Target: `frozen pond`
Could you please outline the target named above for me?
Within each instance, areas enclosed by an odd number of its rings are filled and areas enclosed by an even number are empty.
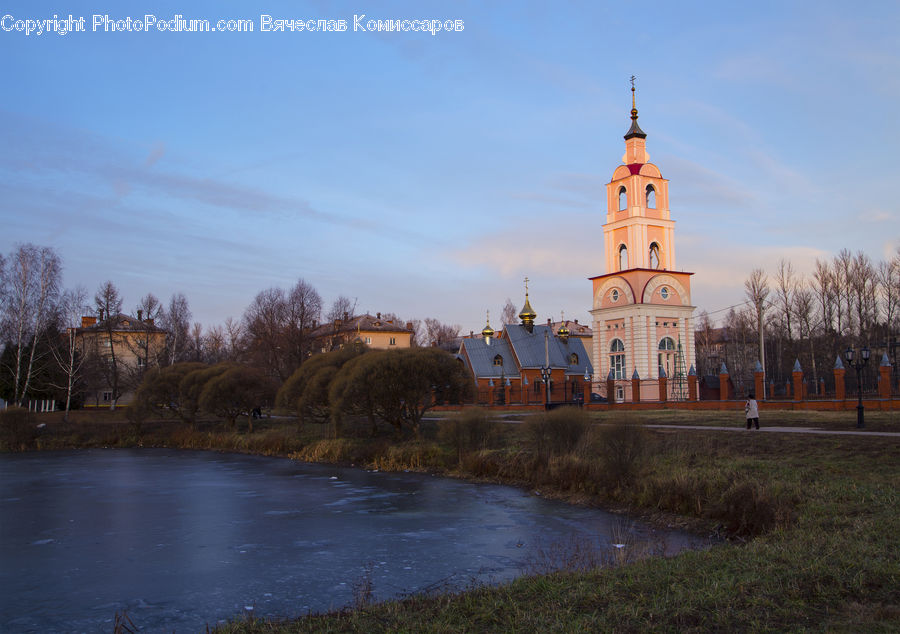
[[[253,456],[168,450],[94,450],[0,455],[0,632],[110,632],[115,613],[125,611],[143,631],[195,632],[250,610],[257,616],[288,617],[345,606],[353,601],[353,587],[368,575],[379,600],[440,586],[463,587],[473,582],[499,582],[521,575],[538,546],[582,536],[607,549],[621,539],[622,518],[602,512],[545,500],[512,487],[475,484],[418,474],[372,472]],[[705,545],[704,540],[679,532],[662,533],[637,524],[632,533],[635,543],[664,543],[668,552]]]

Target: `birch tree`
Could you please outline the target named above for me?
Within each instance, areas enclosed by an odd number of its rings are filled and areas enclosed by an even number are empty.
[[[11,367],[4,368],[12,375],[14,403],[21,405],[29,389],[31,381],[44,354],[39,349],[38,342],[54,317],[59,294],[61,274],[61,260],[53,249],[24,243],[16,248],[3,271],[4,300],[2,304],[2,321],[10,342],[15,347]]]
[[[52,386],[61,390],[65,393],[65,402],[63,418],[63,422],[67,422],[74,392],[81,378],[83,368],[87,357],[82,349],[83,338],[79,336],[77,330],[81,322],[81,316],[89,310],[87,304],[87,290],[81,286],[63,292],[59,304],[58,314],[61,328],[64,332],[62,336],[62,345],[56,345],[52,341],[50,348],[61,373],[62,381]]]

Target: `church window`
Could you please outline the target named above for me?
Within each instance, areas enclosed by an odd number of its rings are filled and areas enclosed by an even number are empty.
[[[576,353],[572,353],[570,356],[569,360],[569,364],[572,365],[577,365],[579,361],[578,356]]]
[[[656,195],[655,188],[651,185],[647,185],[646,190],[646,207],[652,209],[656,209]]]
[[[628,269],[628,250],[625,244],[621,244],[619,248],[619,266],[620,270],[624,270]]]
[[[610,367],[613,373],[613,377],[618,380],[625,378],[625,349],[622,340],[618,339],[614,339],[611,343],[610,348]]]
[[[669,294],[667,287],[663,286],[660,290],[660,294],[662,298],[662,299],[666,300],[668,298]]]
[[[670,337],[664,337],[660,342],[658,346],[658,364],[661,376],[663,369],[667,377],[672,377],[675,346],[674,340]]]
[[[627,208],[627,197],[626,188],[623,186],[618,189],[618,210],[622,211]]]
[[[650,245],[649,256],[649,264],[651,269],[660,269],[660,251],[658,243],[654,242]]]
[[[611,293],[611,299],[613,302],[617,302],[619,298],[619,292],[617,289],[613,289]]]
[[[499,354],[497,354],[493,359],[493,365],[496,366],[502,366],[503,364],[503,357]]]

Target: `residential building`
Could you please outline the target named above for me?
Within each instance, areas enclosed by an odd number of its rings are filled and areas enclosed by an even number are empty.
[[[311,349],[316,352],[328,352],[358,341],[373,349],[386,349],[409,348],[412,344],[414,332],[412,323],[402,323],[392,316],[383,317],[380,312],[375,315],[365,314],[351,317],[346,312],[342,319],[335,320],[331,323],[321,325],[314,328],[309,335],[312,339]]]
[[[122,313],[107,318],[101,312],[99,316],[83,316],[81,327],[75,329],[78,349],[86,358],[84,403],[86,407],[112,407],[128,404],[133,400],[134,393],[147,370],[158,365],[166,344],[166,331],[156,326],[151,319],[144,319],[139,310],[136,318]]]

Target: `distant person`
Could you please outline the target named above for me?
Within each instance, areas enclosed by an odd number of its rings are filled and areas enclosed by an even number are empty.
[[[751,391],[745,404],[746,424],[746,429],[751,429],[751,425],[754,424],[757,430],[760,428],[759,423],[758,403],[755,398],[755,394]]]

